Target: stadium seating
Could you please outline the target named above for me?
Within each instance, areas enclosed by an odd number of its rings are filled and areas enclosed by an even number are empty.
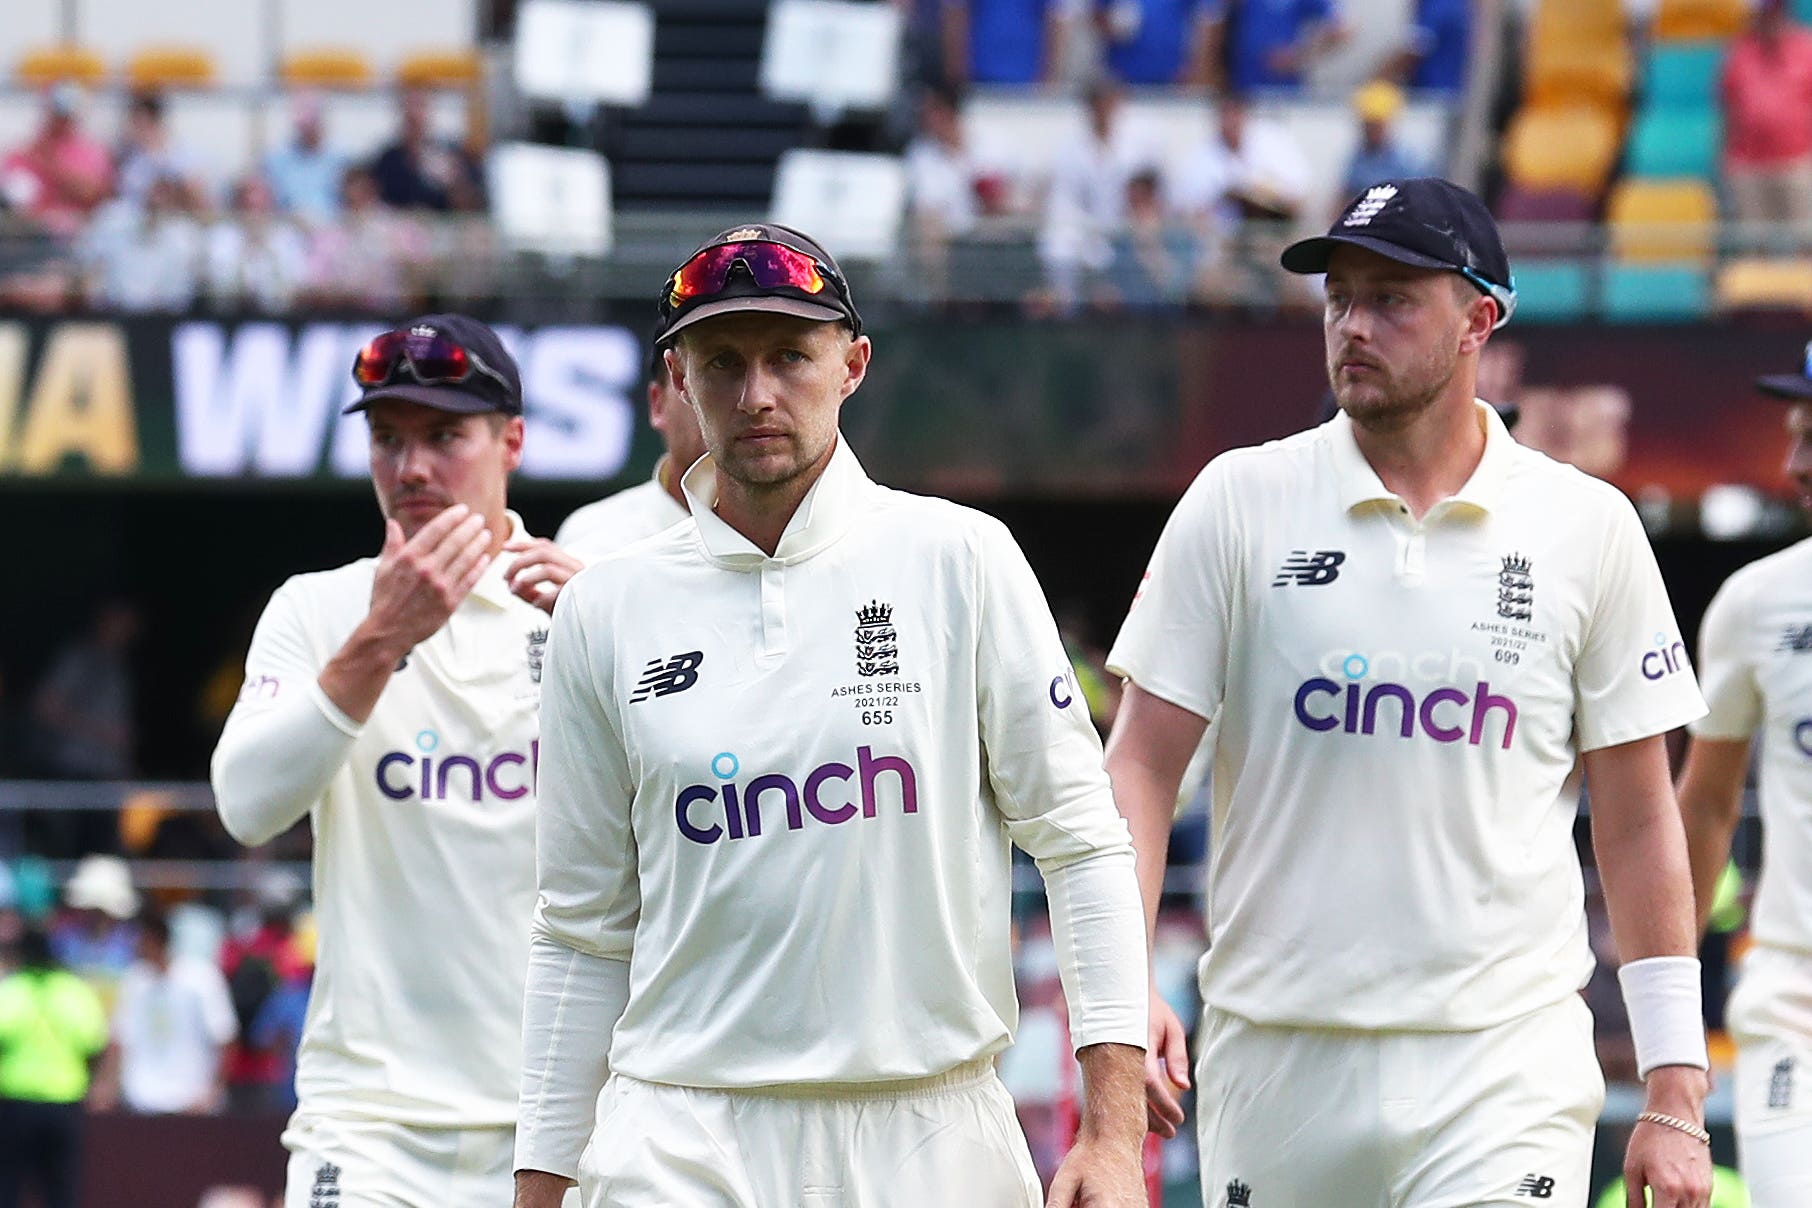
[[[1730,37],[1742,31],[1749,20],[1747,0],[1659,0],[1651,35],[1658,41],[1718,38]]]
[[[1517,294],[1517,322],[1572,322],[1588,316],[1591,307],[1592,275],[1589,265],[1579,260],[1516,260],[1513,265]]]
[[[1696,177],[1709,180],[1715,179],[1722,136],[1722,117],[1714,108],[1663,107],[1642,109],[1633,123],[1625,153],[1625,167],[1630,174],[1642,177]]]
[[[73,80],[90,85],[98,83],[107,75],[106,62],[90,48],[74,45],[51,45],[31,49],[20,57],[15,74],[22,84],[35,87],[62,80]]]
[[[1812,259],[1793,259],[1746,258],[1730,261],[1717,273],[1716,300],[1721,310],[1753,310],[1784,309],[1812,312]]]
[[[1604,269],[1601,285],[1600,306],[1603,317],[1612,322],[1685,322],[1703,317],[1709,306],[1708,271],[1697,264],[1613,264]]]
[[[1606,214],[1613,254],[1623,262],[1708,262],[1715,250],[1717,208],[1715,196],[1707,183],[1693,179],[1671,180],[1627,179],[1616,186],[1609,197]]]
[[[1601,196],[1618,155],[1621,134],[1619,114],[1601,106],[1581,104],[1551,107],[1523,107],[1512,119],[1501,148],[1509,179],[1519,187],[1533,191],[1569,190],[1591,197]]]
[[[269,81],[271,57],[263,4],[242,2],[223,3],[218,0],[152,0],[146,3],[123,3],[119,0],[67,0],[76,38],[99,54],[115,70],[123,69],[143,49],[162,47],[199,51],[213,64],[212,78],[227,86],[260,85]]]
[[[1583,101],[1620,106],[1630,94],[1633,75],[1633,59],[1627,42],[1620,33],[1614,38],[1602,40],[1574,40],[1532,43],[1525,67],[1525,102],[1532,105],[1563,105]]]
[[[205,87],[214,83],[217,76],[215,63],[207,51],[199,48],[176,46],[148,46],[133,53],[127,61],[124,74],[127,81],[133,88]]]
[[[426,88],[470,88],[481,80],[481,62],[476,51],[455,49],[418,51],[404,58],[396,70],[396,81],[407,86]]]
[[[365,54],[377,79],[394,79],[403,63],[416,54],[476,45],[478,0],[410,0],[406,3],[374,3],[369,0],[274,0],[276,42],[286,56],[313,49],[346,48],[350,42]],[[241,4],[232,6],[262,12],[264,5]],[[219,0],[198,0],[213,7]]]
[[[362,52],[341,48],[314,48],[284,55],[279,67],[280,78],[285,84],[304,87],[350,89],[368,88],[374,81],[374,73],[370,62]]]
[[[1644,65],[1642,86],[1645,106],[1714,107],[1717,103],[1718,82],[1725,54],[1725,46],[1716,40],[1658,44],[1651,48]]]

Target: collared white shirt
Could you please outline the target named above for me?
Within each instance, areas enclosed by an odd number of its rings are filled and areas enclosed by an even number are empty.
[[[703,1087],[897,1080],[933,1075],[1009,1045],[1017,1016],[1010,952],[1011,844],[1027,849],[1050,878],[1101,863],[1115,890],[1060,943],[1097,976],[1071,980],[1075,1043],[1145,1043],[1144,951],[1128,833],[1111,800],[1098,744],[1037,581],[1005,528],[980,512],[876,486],[842,443],[769,557],[713,513],[715,468],[705,458],[683,480],[695,518],[588,568],[567,584],[555,621],[545,683],[537,936],[587,958],[628,963],[628,998],[609,1050],[610,1068],[644,1080]],[[553,1052],[528,1054],[530,1069],[571,1069],[594,1055],[561,1051],[557,1025]],[[555,1131],[539,1099],[524,1107],[524,1132]],[[531,1002],[560,990],[531,982]],[[561,1170],[572,1155],[537,1160]]]
[[[1763,865],[1753,904],[1751,934],[1757,943],[1812,956],[1812,539],[1750,564],[1732,575],[1713,598],[1701,625],[1699,667],[1710,712],[1691,727],[1696,738],[1745,741],[1759,734],[1759,800],[1765,836]]]
[[[502,1126],[514,1123],[518,1089],[522,999],[533,905],[539,682],[549,622],[546,614],[512,595],[503,579],[507,558],[495,559],[445,625],[406,656],[362,727],[333,706],[315,680],[368,612],[376,561],[368,558],[325,572],[294,576],[277,590],[260,621],[247,657],[247,680],[214,754],[213,780],[223,819],[242,841],[262,842],[306,814],[315,830],[314,903],[319,935],[317,965],[297,1067],[299,1113],[371,1118],[424,1126]],[[512,536],[527,536],[512,512]]]
[[[1486,449],[1470,481],[1417,522],[1365,461],[1345,415],[1289,439],[1221,455],[1204,469],[1171,517],[1108,664],[1147,691],[1208,719],[1214,751],[1209,950],[1200,973],[1210,1004],[1267,1024],[1386,1029],[1484,1028],[1562,999],[1582,986],[1591,971],[1572,812],[1558,797],[1577,753],[1667,732],[1704,712],[1660,575],[1633,508],[1616,489],[1515,443],[1489,406],[1478,404]]]
[[[556,544],[588,565],[606,555],[660,531],[688,517],[689,513],[667,490],[661,479],[670,460],[664,454],[657,464],[650,480],[575,509],[560,526],[554,539]]]

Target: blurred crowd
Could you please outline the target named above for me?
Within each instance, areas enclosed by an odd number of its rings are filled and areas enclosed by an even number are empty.
[[[44,91],[39,126],[26,143],[0,152],[0,305],[51,312],[92,307],[125,312],[184,312],[197,308],[274,313],[305,307],[392,312],[447,284],[437,277],[456,249],[483,248],[487,235],[484,181],[479,161],[468,148],[437,136],[431,128],[428,93],[412,90],[400,93],[395,138],[369,159],[356,159],[327,141],[322,97],[300,92],[290,102],[289,129],[255,169],[227,182],[208,179],[201,150],[176,141],[168,127],[165,96],[152,90],[131,95],[119,131],[111,140],[90,126],[88,97],[79,85],[65,80]]]

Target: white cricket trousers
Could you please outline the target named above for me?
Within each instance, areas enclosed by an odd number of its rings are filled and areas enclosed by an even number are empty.
[[[1587,1202],[1594,1128],[1604,1101],[1604,1082],[1596,1060],[1590,1010],[1576,994],[1559,1003],[1489,1029],[1467,1032],[1378,1032],[1265,1026],[1212,1008],[1204,1012],[1196,1077],[1203,1202],[1212,1208],[1249,1203],[1254,1208],[1582,1208]]]
[[[1750,1193],[1752,1208],[1805,1208],[1812,1203],[1812,1041],[1812,955],[1758,945],[1746,956],[1726,1016],[1736,1047],[1734,1114],[1740,1170]]]
[[[579,1182],[584,1208],[971,1208],[1039,1208],[1041,1187],[1010,1097],[985,1059],[924,1080],[839,1086],[807,1085],[740,1090],[702,1089],[651,1083],[613,1074],[599,1097],[597,1129],[580,1163]]]

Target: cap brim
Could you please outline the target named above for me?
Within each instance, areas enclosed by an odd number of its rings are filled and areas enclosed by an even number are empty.
[[[1802,374],[1764,375],[1755,379],[1756,388],[1763,393],[1776,398],[1794,401],[1812,400],[1812,379]]]
[[[344,409],[343,414],[351,414],[365,410],[374,402],[387,399],[403,400],[454,413],[471,414],[495,411],[506,414],[510,412],[481,396],[450,386],[427,386],[416,383],[395,383],[369,391]]]
[[[1407,265],[1434,270],[1456,271],[1456,266],[1375,237],[1360,235],[1324,235],[1301,240],[1285,249],[1279,259],[1283,267],[1293,273],[1308,275],[1326,273],[1332,253],[1341,245],[1357,246]]]
[[[823,322],[851,322],[849,316],[838,308],[788,297],[759,295],[727,298],[705,303],[676,320],[659,337],[663,344],[680,331],[703,320],[733,312],[761,312],[779,314]]]

